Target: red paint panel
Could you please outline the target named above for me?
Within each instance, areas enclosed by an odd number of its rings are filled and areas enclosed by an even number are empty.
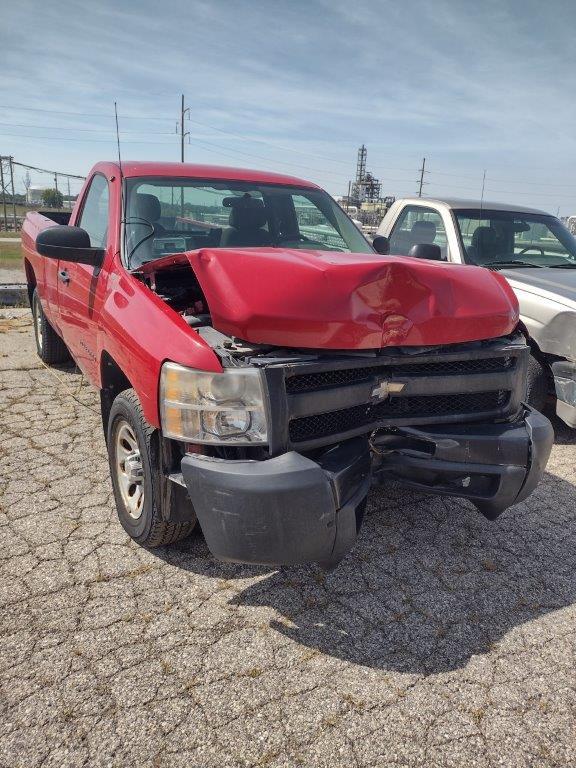
[[[108,280],[108,289],[100,318],[98,360],[104,350],[110,355],[124,372],[139,396],[146,418],[152,425],[159,426],[159,420],[157,396],[161,365],[166,360],[173,360],[183,365],[207,371],[222,371],[221,364],[214,352],[186,322],[151,291],[134,277],[126,273],[121,266],[116,264]]]
[[[205,249],[187,254],[208,301],[214,325],[218,330],[254,343],[328,349],[367,349],[400,345],[408,346],[439,345],[492,338],[510,333],[518,323],[518,304],[511,290],[500,276],[482,268],[431,262],[411,258],[271,248],[262,249]]]

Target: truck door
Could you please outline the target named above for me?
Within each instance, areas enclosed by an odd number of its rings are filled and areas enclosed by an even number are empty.
[[[82,371],[93,381],[97,370],[97,329],[103,292],[100,282],[106,278],[106,273],[91,266],[58,260],[58,302],[60,314],[60,327],[65,342]],[[107,178],[100,173],[96,173],[91,181],[75,224],[88,232],[92,247],[110,249],[111,239],[108,224],[109,220],[110,194]]]

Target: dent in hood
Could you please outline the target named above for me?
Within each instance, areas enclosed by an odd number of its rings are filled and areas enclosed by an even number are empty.
[[[184,254],[194,271],[208,303],[214,328],[249,342],[303,348],[343,349],[370,349],[400,345],[439,345],[486,339],[505,335],[513,331],[518,321],[518,305],[514,294],[504,278],[486,269],[424,261],[413,258],[274,248],[253,249],[204,249]]]

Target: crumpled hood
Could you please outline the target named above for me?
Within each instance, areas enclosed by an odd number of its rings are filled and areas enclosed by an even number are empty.
[[[518,302],[505,279],[487,269],[421,260],[417,258],[274,248],[250,249],[203,249],[186,253],[207,300],[214,327],[222,332],[249,342],[303,348],[342,349],[369,349],[400,345],[441,345],[498,337],[512,332],[518,321]]]

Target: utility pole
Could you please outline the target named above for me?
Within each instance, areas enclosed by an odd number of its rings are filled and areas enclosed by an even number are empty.
[[[0,158],[0,184],[2,195],[3,212],[4,228],[6,232],[8,228],[7,223],[6,193],[6,188],[4,180],[4,158]]]
[[[420,168],[420,175],[419,186],[418,197],[422,197],[422,193],[423,189],[424,181],[425,168],[426,158],[423,158],[421,170]]]
[[[184,149],[185,137],[190,133],[184,130],[184,119],[186,114],[190,112],[189,108],[185,108],[185,98],[183,93],[181,99],[181,113],[180,124],[181,146],[181,162],[184,163],[185,162]]]

